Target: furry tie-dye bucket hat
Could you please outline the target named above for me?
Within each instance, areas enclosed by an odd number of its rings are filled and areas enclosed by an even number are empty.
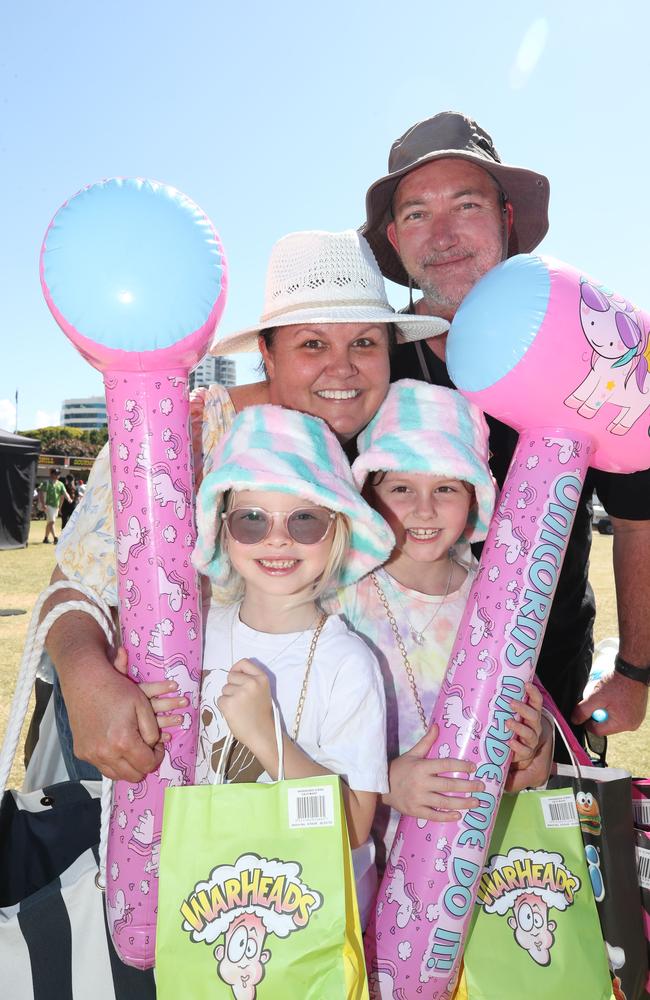
[[[224,495],[229,490],[255,490],[288,493],[347,516],[350,527],[350,545],[339,580],[343,586],[354,582],[387,560],[395,543],[393,533],[382,517],[363,500],[355,486],[349,463],[336,437],[321,419],[275,405],[249,406],[237,415],[228,434],[223,438],[215,457],[215,470],[204,479],[197,498],[198,539],[191,560],[198,571],[209,576],[217,586],[225,586],[230,576],[230,561],[219,542]]]
[[[438,475],[468,482],[475,488],[476,504],[471,508],[463,539],[469,543],[485,539],[496,500],[496,486],[489,469],[488,427],[481,410],[454,390],[414,380],[402,380],[393,384],[375,416],[357,438],[359,454],[352,467],[355,482],[361,490],[370,472],[389,471]]]

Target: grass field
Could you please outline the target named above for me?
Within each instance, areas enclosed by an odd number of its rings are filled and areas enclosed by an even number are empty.
[[[28,614],[0,616],[0,734],[4,737],[10,705],[30,614],[38,593],[47,583],[55,564],[55,549],[53,545],[43,545],[44,522],[32,522],[29,547],[0,553],[0,610],[24,610]],[[590,576],[597,598],[596,640],[617,634],[616,610],[611,559],[612,537],[595,533],[592,550]],[[650,775],[650,718],[636,733],[618,735],[610,740],[608,758],[610,764],[626,768],[635,774]],[[15,786],[22,782],[22,753],[14,766],[10,783]]]

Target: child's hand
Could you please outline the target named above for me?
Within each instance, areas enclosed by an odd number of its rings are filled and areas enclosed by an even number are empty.
[[[439,822],[459,820],[462,811],[480,805],[478,800],[467,793],[483,790],[485,786],[480,780],[445,777],[440,776],[449,772],[473,773],[475,764],[453,758],[427,758],[426,754],[438,736],[438,726],[433,724],[425,736],[409,751],[391,762],[389,770],[390,793],[381,798],[402,814]],[[444,793],[458,793],[453,795]]]
[[[513,731],[514,737],[511,743],[512,758],[505,786],[506,791],[518,791],[524,788],[538,786],[547,780],[551,764],[553,748],[553,733],[550,725],[542,716],[543,697],[538,688],[530,683],[526,685],[527,703],[510,700],[520,717],[520,721],[510,720],[507,725]]]
[[[166,681],[140,683],[138,687],[149,699],[153,710],[156,715],[156,720],[161,730],[183,725],[183,715],[170,714],[177,709],[187,707],[188,699],[183,696],[173,696],[173,692],[178,690],[177,682],[164,680]],[[128,660],[127,653],[124,647],[120,646],[117,651],[114,666],[117,671],[128,677]],[[162,742],[168,742],[171,738],[170,734],[162,732],[161,737]]]
[[[217,701],[217,705],[235,738],[246,746],[259,757],[253,745],[259,743],[275,745],[275,736],[269,680],[265,672],[249,659],[241,659],[232,666],[221,694]]]

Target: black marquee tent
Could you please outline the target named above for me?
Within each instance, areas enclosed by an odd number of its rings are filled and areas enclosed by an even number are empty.
[[[33,493],[35,486],[38,458],[40,451],[40,442],[34,439],[15,435],[0,429],[0,550],[23,547],[28,543],[31,515]]]

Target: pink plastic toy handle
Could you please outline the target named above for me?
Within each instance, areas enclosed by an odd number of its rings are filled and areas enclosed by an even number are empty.
[[[373,921],[366,934],[366,954],[374,998],[415,997],[421,994],[432,1000],[448,1000],[453,995],[465,939],[509,763],[512,734],[505,724],[516,715],[516,703],[525,699],[525,684],[532,679],[579,498],[590,461],[591,438],[554,427],[521,434],[484,549],[479,569],[453,649],[447,674],[431,720],[439,725],[439,736],[431,749],[429,757],[456,757],[474,762],[486,791],[473,794],[482,802],[456,822],[435,823],[404,816],[400,822],[377,899]]]
[[[153,965],[157,903],[157,867],[161,833],[164,788],[168,785],[193,784],[197,741],[197,713],[201,665],[200,595],[190,557],[196,536],[193,505],[192,463],[189,447],[189,411],[187,371],[140,374],[120,372],[105,376],[112,473],[115,492],[116,553],[122,642],[128,652],[129,674],[137,682],[173,679],[188,700],[181,728],[171,729],[160,769],[135,786],[119,780],[114,786],[108,846],[106,903],[116,950],[126,962],[144,968]]]
[[[181,726],[172,731],[160,769],[136,784],[115,782],[108,841],[106,904],[109,925],[117,952],[125,963],[144,969],[154,965],[158,886],[158,867],[164,787],[193,783],[197,740],[197,715],[201,662],[201,613],[197,579],[189,558],[195,542],[193,474],[189,421],[188,371],[204,356],[225,304],[228,272],[220,242],[212,223],[197,205],[173,187],[142,179],[119,179],[88,186],[63,205],[50,224],[42,247],[40,269],[43,294],[56,320],[80,353],[104,374],[110,443],[120,621],[131,677],[135,682],[173,680],[188,700]]]

